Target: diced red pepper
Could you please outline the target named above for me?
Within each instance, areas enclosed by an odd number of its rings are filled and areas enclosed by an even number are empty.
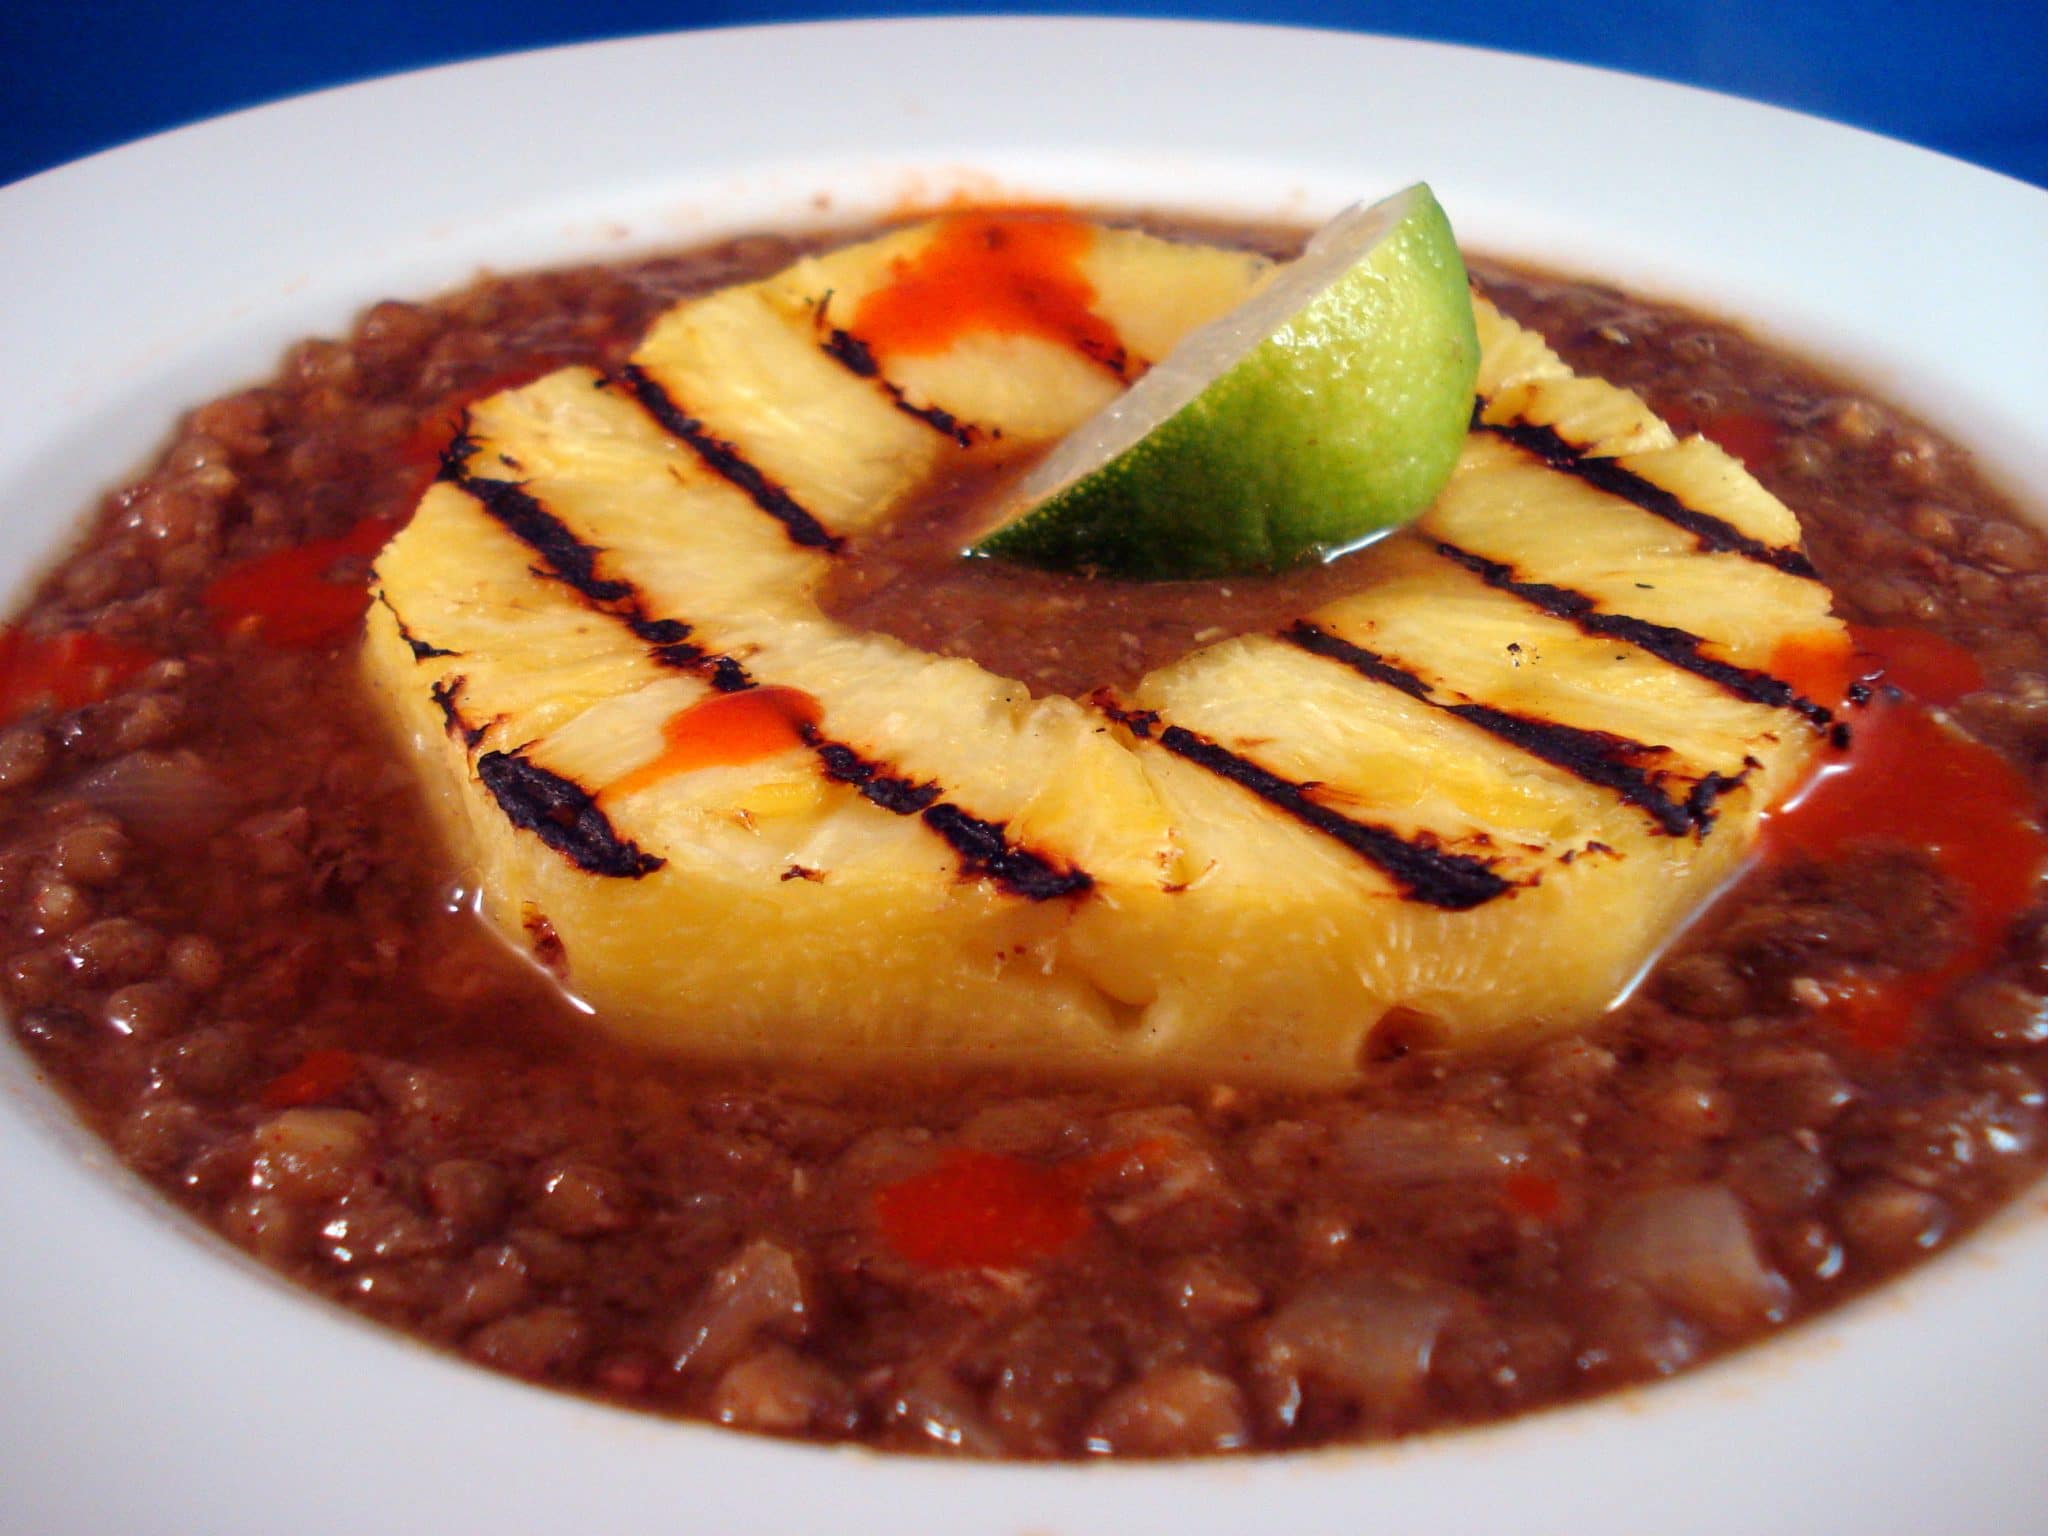
[[[1501,1200],[1511,1213],[1541,1222],[1554,1221],[1563,1209],[1563,1188],[1555,1178],[1528,1171],[1516,1171],[1507,1175],[1501,1186]]]
[[[370,597],[359,564],[377,553],[401,526],[395,520],[370,517],[336,538],[317,540],[245,561],[228,569],[208,586],[201,598],[221,633],[252,633],[264,643],[282,649],[313,649],[346,637],[366,612]]]
[[[63,713],[106,698],[158,658],[146,650],[113,642],[91,631],[73,631],[53,636],[39,636],[15,627],[0,628],[0,723],[11,723],[41,705]]]
[[[262,1089],[260,1099],[264,1107],[277,1110],[309,1106],[330,1101],[354,1083],[359,1074],[359,1064],[355,1054],[343,1049],[328,1048],[311,1051],[294,1067],[273,1080]]]
[[[1139,1171],[1168,1148],[1168,1141],[1153,1136],[1050,1166],[970,1148],[948,1148],[930,1169],[882,1188],[875,1197],[874,1212],[882,1235],[901,1256],[930,1269],[1015,1268],[1051,1259],[1080,1239],[1093,1224],[1087,1198],[1102,1182]]]
[[[897,1252],[914,1263],[933,1269],[1014,1268],[1050,1258],[1080,1238],[1091,1224],[1080,1181],[1067,1170],[973,1149],[955,1148],[945,1152],[931,1169],[880,1189],[873,1207],[883,1236]]]
[[[1762,417],[1744,412],[1729,412],[1710,415],[1698,421],[1699,432],[1738,459],[1754,473],[1776,458],[1782,433],[1776,424]]]

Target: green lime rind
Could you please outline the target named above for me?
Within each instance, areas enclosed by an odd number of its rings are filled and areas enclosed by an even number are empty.
[[[1446,216],[1426,188],[1415,188],[1407,214],[1371,251],[1179,409],[1121,453],[977,541],[972,551],[1043,567],[1141,579],[1204,577],[1280,570],[1360,543],[1418,517],[1441,490],[1456,464],[1469,425],[1479,354],[1466,273]]]

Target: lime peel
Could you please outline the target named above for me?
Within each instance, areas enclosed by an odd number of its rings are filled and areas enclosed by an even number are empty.
[[[1054,568],[1156,580],[1274,570],[1356,546],[1421,514],[1450,477],[1469,423],[1479,352],[1465,270],[1447,218],[1426,185],[1418,184],[1369,207],[1350,208],[1319,231],[1302,253],[1243,304],[1192,333],[1132,387],[1061,442],[1006,500],[998,525],[970,550]]]

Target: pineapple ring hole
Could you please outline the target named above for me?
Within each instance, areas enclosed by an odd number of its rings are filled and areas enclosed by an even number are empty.
[[[886,525],[857,539],[829,573],[816,598],[826,615],[853,629],[887,634],[926,653],[965,657],[996,674],[1021,681],[1036,695],[1082,696],[1100,687],[1131,689],[1147,674],[1203,647],[1246,633],[1269,632],[1366,584],[1370,550],[1272,575],[1184,581],[1134,581],[1038,570],[999,559],[967,557],[962,550],[983,529],[998,498],[1040,457],[1043,449],[1021,452],[994,445],[960,455],[951,470],[908,501]]]

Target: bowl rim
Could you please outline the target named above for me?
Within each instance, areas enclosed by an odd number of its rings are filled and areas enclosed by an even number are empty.
[[[2011,484],[2048,484],[2048,435],[2022,412],[2026,338],[2048,339],[2048,293],[2027,293],[2024,251],[2048,249],[2048,194],[1985,170],[1852,129],[1686,87],[1469,47],[1263,25],[1033,17],[825,22],[662,35],[515,54],[360,83],[183,128],[0,188],[0,280],[40,300],[0,312],[0,500],[40,548],[163,431],[172,411],[266,368],[290,338],[336,327],[376,296],[449,286],[493,252],[527,265],[976,190],[1064,189],[1084,200],[1168,184],[1224,212],[1304,213],[1426,173],[1478,247],[1611,274],[1682,299],[1713,300],[1887,388],[1974,447]],[[967,1466],[749,1440],[516,1386],[313,1300],[167,1210],[54,1103],[10,1039],[0,1059],[0,1230],[43,1233],[42,1263],[1,1273],[1,1459],[15,1503],[47,1531],[161,1525],[174,1510],[218,1530],[259,1529],[286,1497],[309,1530],[496,1523],[537,1530],[604,1513],[621,1529],[653,1529],[686,1507],[720,1530],[785,1530],[897,1520],[931,1530],[1109,1530],[1169,1514],[1186,1531],[1227,1531],[1279,1515],[1311,1530],[1382,1518],[1496,1532],[1651,1524],[1666,1530],[1858,1530],[2044,1507],[2048,1385],[2032,1380],[2048,1326],[2048,1203],[2038,1189],[1952,1253],[1827,1317],[1670,1383],[1498,1425],[1378,1447],[1189,1466]],[[1534,191],[1473,166],[1514,127],[1511,155],[1542,163],[1650,121],[1666,136],[1665,177],[1703,189],[1697,207],[1658,187],[1632,199],[1595,178]],[[1906,250],[1893,269],[1787,279],[1823,252],[1869,251],[1915,199],[1932,224],[1989,229],[2011,250],[1950,252],[1970,285],[2006,284],[2005,304],[1939,287],[1928,256]],[[625,127],[520,121],[449,184],[403,162],[419,136],[525,92],[550,105],[606,103]],[[652,83],[717,100],[750,89],[786,103],[773,132],[756,114],[724,149],[657,158],[631,136],[689,119],[638,95]],[[1939,1387],[1960,1379],[1989,1428],[1929,1465],[1928,1431],[1954,1413]],[[788,130],[835,89],[866,114],[823,152]],[[152,253],[147,283],[103,234],[109,207],[140,210]],[[1413,123],[1390,144],[1346,94],[1361,75]],[[1191,74],[1221,103],[1264,103],[1280,121],[1235,126],[1189,108]],[[1914,321],[1910,337],[1860,335],[1854,318],[1875,308]],[[92,1447],[110,1435],[131,1471],[109,1479]],[[225,187],[221,206],[171,205],[175,191]],[[1766,192],[1742,183],[1760,154],[1781,172]],[[1061,118],[1045,109],[1055,84],[1081,102]],[[370,166],[389,179],[375,193],[346,190]],[[1450,174],[1403,164],[1419,152],[1441,157]],[[1996,1315],[2004,1332],[1953,1326]]]

